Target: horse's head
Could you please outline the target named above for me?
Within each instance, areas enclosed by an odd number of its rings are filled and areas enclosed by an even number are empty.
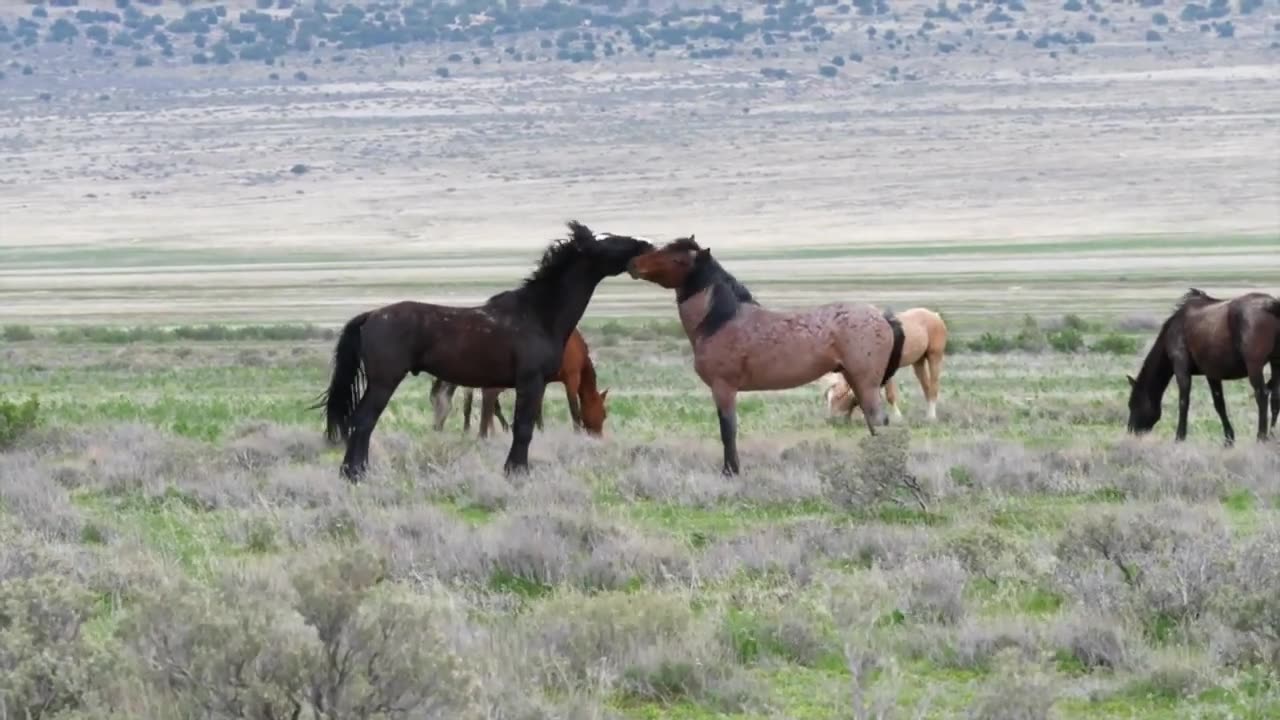
[[[1126,376],[1131,388],[1128,404],[1129,412],[1127,427],[1129,432],[1135,434],[1143,434],[1150,431],[1161,418],[1162,411],[1161,404],[1154,394],[1145,390],[1141,383],[1130,376]]]
[[[618,275],[627,270],[629,261],[638,256],[654,250],[652,243],[642,239],[622,235],[604,234],[597,236],[585,226],[575,222],[570,222],[571,242],[591,264],[593,270],[606,277]]]
[[[710,258],[710,248],[700,248],[692,235],[686,238],[680,238],[659,249],[655,249],[632,259],[628,265],[627,270],[632,277],[648,281],[668,289],[678,289],[684,284],[687,277],[693,272],[699,261]]]
[[[589,399],[581,404],[581,419],[585,430],[590,434],[596,436],[602,436],[604,423],[607,416],[607,409],[606,400],[609,389],[605,389],[594,398]]]

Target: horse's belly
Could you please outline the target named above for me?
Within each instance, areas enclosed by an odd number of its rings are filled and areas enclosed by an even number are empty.
[[[834,368],[831,360],[820,355],[800,353],[781,356],[771,355],[748,357],[746,363],[747,367],[742,379],[740,389],[744,391],[764,391],[790,389],[813,382]]]

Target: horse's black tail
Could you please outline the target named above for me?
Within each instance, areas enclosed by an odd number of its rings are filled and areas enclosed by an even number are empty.
[[[882,387],[886,385],[895,373],[901,361],[905,337],[905,333],[901,324],[891,309],[886,309],[883,314],[892,329],[894,339],[887,366],[880,385]]]
[[[344,442],[350,436],[354,411],[361,397],[364,377],[361,354],[361,330],[370,313],[366,312],[355,316],[346,323],[337,341],[334,354],[334,368],[329,387],[309,409],[324,407],[326,415],[325,437],[332,443]]]

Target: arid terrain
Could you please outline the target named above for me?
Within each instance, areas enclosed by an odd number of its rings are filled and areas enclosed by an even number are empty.
[[[1159,44],[1127,41],[1150,24],[1151,9],[1110,3],[1097,42],[1047,50],[985,30],[946,55],[923,42],[910,50],[868,40],[867,27],[914,29],[927,6],[902,3],[891,17],[851,18],[821,45],[772,44],[769,55],[693,60],[674,52],[573,62],[457,63],[448,79],[432,73],[459,44],[382,48],[284,57],[275,64],[192,65],[182,58],[110,71],[80,48],[38,43],[30,76],[11,71],[0,84],[1,319],[11,321],[340,320],[359,308],[402,297],[470,303],[519,278],[570,217],[602,230],[663,238],[692,233],[779,303],[812,302],[832,295],[893,302],[957,303],[956,312],[1009,308],[1033,313],[1086,299],[1117,311],[1166,306],[1189,281],[1224,291],[1278,282],[1280,253],[1264,251],[1280,227],[1280,55],[1274,3],[1237,18],[1233,38],[1201,33],[1163,8],[1183,30]],[[619,280],[607,282],[591,314],[658,312],[669,299]],[[1090,24],[1082,14],[1033,10],[1018,22],[1030,32]],[[814,71],[823,57],[857,48],[861,58],[830,79]],[[785,80],[762,76],[761,67],[790,70]]]

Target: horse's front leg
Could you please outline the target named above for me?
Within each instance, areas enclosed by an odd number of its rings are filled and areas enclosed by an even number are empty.
[[[712,386],[712,393],[717,409],[723,448],[723,456],[724,460],[722,471],[724,475],[737,475],[740,470],[740,466],[736,443],[737,424],[736,419],[736,399],[737,389],[727,383],[716,381]]]
[[[1206,377],[1211,393],[1215,409],[1222,423],[1225,437],[1225,442],[1228,447],[1234,445],[1235,435],[1234,430],[1230,422],[1226,408],[1222,382],[1220,379],[1214,379]]]
[[[536,372],[522,376],[517,382],[515,408],[512,422],[513,436],[511,448],[504,466],[504,472],[509,474],[515,471],[528,471],[528,449],[533,433],[535,416],[541,404],[546,384],[544,377]]]
[[[1191,380],[1189,371],[1182,369],[1175,369],[1175,373],[1179,394],[1178,419],[1175,437],[1175,441],[1184,441],[1186,437],[1191,387]]]

